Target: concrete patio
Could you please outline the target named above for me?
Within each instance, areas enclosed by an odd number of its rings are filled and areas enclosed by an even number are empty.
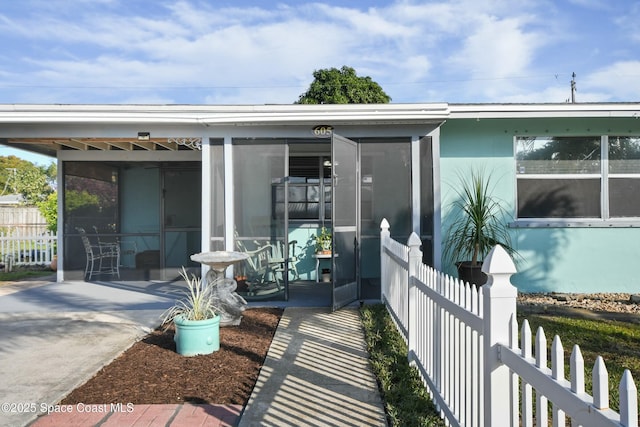
[[[43,406],[53,405],[159,324],[161,313],[174,302],[181,289],[180,284],[163,282],[107,283],[28,281],[0,287],[0,339],[3,345],[0,349],[0,398],[6,403],[32,403],[36,405],[16,412],[4,411],[0,414],[0,426],[47,425],[173,425],[276,425],[281,426],[324,425],[385,426],[385,416],[376,382],[371,372],[358,313],[353,306],[331,314],[326,305],[326,292],[301,292],[304,298],[300,305],[320,305],[320,307],[292,307],[296,301],[251,304],[256,305],[287,306],[250,401],[241,415],[242,408],[235,405],[134,405],[133,410],[93,414],[81,413],[42,415]]]

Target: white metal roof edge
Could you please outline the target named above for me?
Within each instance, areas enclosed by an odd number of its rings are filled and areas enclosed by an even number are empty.
[[[486,118],[536,118],[605,117],[640,117],[640,103],[558,103],[556,104],[449,104],[450,114],[450,119],[474,118],[473,119]]]
[[[339,104],[303,105],[299,104],[285,105],[123,105],[72,105],[54,104],[50,105],[26,104],[0,104],[0,123],[138,123],[227,124],[240,124],[330,121],[349,122],[401,122],[439,119],[445,120],[449,112],[447,103],[432,103],[430,104]]]
[[[135,123],[215,125],[232,124],[241,125],[323,123],[355,123],[359,124],[390,123],[419,123],[443,121],[448,119],[511,118],[598,117],[640,117],[640,103],[593,103],[521,104],[472,104],[416,103],[412,104],[293,104],[261,105],[169,105],[111,104],[0,104],[0,123]]]

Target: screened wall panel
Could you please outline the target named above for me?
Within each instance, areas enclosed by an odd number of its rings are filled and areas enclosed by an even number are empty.
[[[263,240],[270,239],[275,230],[273,222],[273,201],[274,189],[282,180],[285,176],[286,148],[283,140],[255,140],[233,140],[234,182],[234,204],[236,233],[242,238],[246,238]]]
[[[225,168],[223,140],[217,139],[210,139],[211,168],[212,178],[210,199],[212,204],[211,215],[211,250],[225,250],[224,240],[225,238],[225,223],[224,219],[225,211],[225,204],[224,200],[225,194],[224,188],[225,184]]]
[[[363,138],[358,140],[360,151],[361,184],[361,220],[361,260],[367,260],[361,263],[360,276],[364,279],[376,279],[380,277],[379,256],[373,256],[379,253],[380,237],[380,224],[383,218],[387,219],[392,226],[391,232],[394,237],[401,241],[406,241],[411,232],[411,144],[409,138]],[[362,286],[362,294],[370,296],[376,295],[379,290],[378,282],[364,280]]]
[[[201,164],[197,162],[62,162],[65,242],[64,249],[65,277],[72,279],[82,279],[87,258],[82,241],[80,229],[84,230],[91,244],[97,246],[99,242],[117,245],[121,253],[118,268],[120,275],[104,275],[97,277],[102,280],[138,280],[163,279],[177,277],[178,267],[190,265],[189,255],[200,251],[201,207]]]

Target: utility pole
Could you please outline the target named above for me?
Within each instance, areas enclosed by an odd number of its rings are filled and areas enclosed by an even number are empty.
[[[576,84],[576,80],[575,82],[576,75],[575,72],[572,73],[571,88],[571,103],[575,103]]]

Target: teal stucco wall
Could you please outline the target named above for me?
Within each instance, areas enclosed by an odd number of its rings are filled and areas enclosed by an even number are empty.
[[[517,266],[519,272],[512,277],[512,282],[521,292],[623,292],[640,293],[640,220],[633,227],[620,228],[569,225],[560,227],[520,227],[511,229],[513,242],[520,256]],[[516,182],[514,152],[514,135],[546,136],[593,135],[640,135],[640,120],[632,119],[581,118],[545,119],[527,119],[450,119],[441,127],[440,156],[442,219],[442,234],[444,240],[449,225],[454,215],[451,204],[456,196],[455,187],[459,182],[458,175],[466,173],[473,167],[483,169],[490,172],[495,185],[493,194],[503,202],[503,206],[515,220],[516,192]],[[443,267],[449,274],[455,270],[443,260]]]

